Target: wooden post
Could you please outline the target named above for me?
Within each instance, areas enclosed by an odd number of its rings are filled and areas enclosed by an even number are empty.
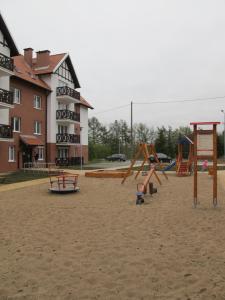
[[[197,126],[198,125],[194,124],[194,207],[198,206],[197,205],[197,159],[198,161],[197,154]]]
[[[147,144],[142,144],[142,149],[144,157],[144,159],[141,166],[138,171],[135,177],[135,180],[139,175],[140,173],[143,169],[146,162],[148,162],[149,156],[148,147],[147,149]]]
[[[124,177],[121,183],[122,184],[124,183],[126,179],[129,175],[132,169],[132,168],[134,165],[141,152],[143,148],[143,144],[140,144],[139,149],[134,158],[132,162],[131,163],[131,164],[126,173],[124,176]]]
[[[217,137],[216,124],[213,124],[213,204],[215,208],[217,205]]]

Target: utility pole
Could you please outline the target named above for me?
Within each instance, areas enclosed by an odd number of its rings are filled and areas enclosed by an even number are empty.
[[[131,158],[133,155],[133,103],[131,100],[131,126],[130,124],[131,128],[131,137],[130,135],[131,141]]]
[[[82,146],[82,131],[83,127],[80,127],[80,169],[82,172],[83,166],[83,160],[82,159],[83,153],[82,149],[83,151]]]
[[[224,110],[221,110],[222,114],[223,112],[224,118],[224,130],[223,134],[224,138],[224,162],[225,160],[225,114]]]

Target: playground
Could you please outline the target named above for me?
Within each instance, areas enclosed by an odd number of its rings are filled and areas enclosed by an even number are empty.
[[[207,173],[198,173],[200,206],[193,208],[193,176],[179,177],[174,173],[168,174],[168,180],[158,172],[161,183],[160,187],[154,175],[152,180],[159,191],[153,195],[145,194],[145,204],[137,206],[135,202],[135,193],[136,183],[141,181],[146,177],[139,176],[136,181],[133,176],[127,177],[126,182],[121,185],[121,178],[90,178],[79,175],[80,193],[61,195],[48,193],[49,182],[7,191],[0,193],[0,204],[1,224],[0,228],[1,242],[0,297],[6,296],[18,299],[171,299],[223,299],[225,294],[225,282],[224,271],[225,251],[224,226],[225,222],[224,183],[223,172],[218,172],[218,206],[215,210],[212,205],[212,179]]]

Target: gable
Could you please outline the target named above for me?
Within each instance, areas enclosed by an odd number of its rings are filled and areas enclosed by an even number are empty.
[[[66,61],[63,61],[63,62],[55,72],[56,74],[64,79],[65,79],[73,83],[74,83],[73,78],[70,71],[68,64],[67,65]]]
[[[74,84],[74,88],[80,88],[80,85],[77,77],[73,66],[72,63],[71,58],[70,60],[69,54],[66,58],[55,71],[54,73],[61,77],[62,78],[67,80]]]
[[[1,14],[0,15],[0,32],[1,30],[0,37],[0,42],[1,46],[9,48],[10,52],[10,56],[14,56],[19,55],[19,54],[18,50],[10,33],[3,18]]]

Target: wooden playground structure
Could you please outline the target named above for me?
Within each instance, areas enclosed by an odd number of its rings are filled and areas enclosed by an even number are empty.
[[[162,166],[159,160],[158,159],[155,149],[155,146],[152,144],[149,145],[145,143],[139,145],[139,148],[132,161],[130,166],[124,175],[123,179],[121,183],[122,184],[125,182],[127,177],[131,175],[132,169],[136,162],[139,157],[141,157],[141,155],[143,155],[142,159],[143,159],[142,163],[138,170],[137,174],[135,176],[135,180],[139,175],[142,170],[143,172],[144,165],[147,163],[149,167],[149,171],[151,171],[150,162],[149,158],[152,156],[154,159],[159,168],[162,172],[166,179],[168,179],[167,175],[166,174],[163,170]],[[156,176],[158,177],[155,171]],[[158,179],[158,181],[160,181],[159,178]]]
[[[126,170],[98,170],[96,171],[91,171],[85,172],[85,177],[104,178],[124,178],[125,173],[126,175]],[[133,174],[133,170],[129,175],[129,176]]]
[[[180,139],[178,143],[178,154],[176,162],[176,172],[177,176],[187,176],[191,175],[192,171],[192,167],[194,154],[194,144],[192,140],[186,136],[184,134],[183,138]],[[189,148],[188,155],[187,159],[184,159],[183,155],[184,149],[185,146]]]
[[[139,168],[137,174],[135,175],[135,179],[136,179],[146,164],[148,165],[149,169],[145,178],[143,182],[137,184],[137,190],[136,197],[137,195],[136,204],[140,204],[144,203],[143,195],[147,193],[147,191],[149,186],[149,192],[152,196],[152,194],[157,192],[157,189],[153,187],[153,183],[149,181],[152,178],[153,174],[160,185],[162,184],[160,179],[155,170],[155,166],[158,165],[159,167],[166,179],[168,179],[167,175],[166,174],[163,170],[160,161],[159,161],[153,144],[148,145],[144,143],[139,145],[139,148],[132,161],[130,166],[125,174],[123,179],[121,183],[122,184],[126,181],[127,177],[131,175],[132,169],[136,162],[139,157],[141,156],[143,160],[140,167]]]
[[[198,193],[198,179],[197,164],[198,160],[203,160],[205,159],[213,161],[213,165],[211,173],[213,176],[213,206],[216,207],[217,205],[217,126],[221,122],[193,122],[189,125],[193,125],[194,133],[194,190],[194,207],[196,207],[198,203],[197,199]],[[206,129],[204,130],[197,127],[199,126],[212,126],[211,130]]]

